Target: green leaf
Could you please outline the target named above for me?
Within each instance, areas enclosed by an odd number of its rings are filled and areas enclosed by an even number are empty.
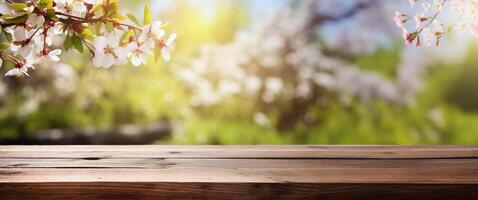
[[[6,41],[12,42],[13,37],[11,33],[9,33],[4,30],[3,31],[3,32],[5,36],[5,38],[8,40]]]
[[[82,40],[79,36],[75,35],[73,35],[72,38],[72,42],[76,50],[77,50],[81,53],[85,52],[84,51],[84,49],[83,45]]]
[[[1,51],[8,49],[10,46],[10,44],[5,42],[1,42],[3,43],[0,43],[0,50],[3,50]]]
[[[51,0],[40,0],[40,3],[39,4],[42,9],[48,8],[46,9],[52,9],[53,5],[53,1]]]
[[[60,20],[59,19],[56,14],[55,10],[53,9],[48,9],[47,12],[48,17],[53,20],[56,21]]]
[[[103,5],[103,3],[99,3],[95,5],[91,10],[94,14],[95,13],[96,16],[100,17],[100,18],[104,16],[105,12],[103,8],[104,3]]]
[[[140,24],[136,17],[132,14],[130,13],[126,14],[126,16],[134,23],[139,26]]]
[[[134,32],[131,30],[129,30],[125,32],[122,36],[120,42],[120,44],[122,44],[126,41],[130,39]]]
[[[145,4],[144,13],[144,24],[151,24],[152,22],[152,15],[150,10],[148,6],[146,5]]]
[[[160,29],[163,29],[169,26],[170,25],[169,21],[168,23],[165,23],[160,26]]]
[[[114,24],[110,22],[107,22],[105,28],[106,26],[106,30],[109,32],[113,32],[114,30]]]
[[[111,3],[109,7],[107,12],[107,16],[110,16],[111,17],[118,13],[119,9],[119,7],[118,3],[114,2],[116,3]]]
[[[16,24],[23,23],[27,21],[28,17],[27,15],[20,15],[22,16],[18,16],[11,18],[4,18],[4,24]]]
[[[90,29],[86,28],[84,28],[81,33],[81,36],[86,39],[88,40],[92,40],[96,37]]]
[[[72,38],[69,36],[68,35],[65,39],[64,44],[64,49],[67,51],[72,48]]]
[[[96,34],[99,35],[100,35],[102,26],[103,24],[102,23],[98,23],[97,25],[96,23],[95,30]]]
[[[113,15],[112,18],[119,21],[124,21],[126,18],[127,17],[119,13],[117,13]]]
[[[9,4],[11,8],[12,8],[16,10],[22,10],[28,7],[27,6],[25,3],[12,3],[10,4]]]

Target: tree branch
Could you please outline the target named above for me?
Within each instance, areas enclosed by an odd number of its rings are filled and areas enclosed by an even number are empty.
[[[327,15],[317,14],[313,22],[314,25],[319,25],[326,22],[335,22],[347,19],[355,16],[363,10],[367,9],[371,7],[379,1],[377,0],[368,0],[370,1],[361,2],[349,9],[344,12],[339,14],[340,15]]]

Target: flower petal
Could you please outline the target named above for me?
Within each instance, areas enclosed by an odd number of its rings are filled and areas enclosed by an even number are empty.
[[[94,46],[97,52],[98,51],[104,51],[104,49],[107,45],[107,42],[106,37],[102,36],[98,37],[97,37],[94,42]]]
[[[175,33],[174,33],[170,35],[166,43],[166,44],[168,47],[172,45],[172,44],[175,40],[177,38],[177,34]]]
[[[111,68],[111,67],[113,64],[115,60],[113,55],[109,54],[105,54],[104,59],[103,57],[101,66],[105,68]]]
[[[59,56],[59,55],[63,52],[59,49],[56,49],[52,51],[48,54],[51,55]]]
[[[5,75],[6,76],[16,76],[20,75],[20,70],[18,68],[14,68],[14,69],[8,71]]]
[[[131,58],[131,63],[135,66],[137,67],[141,65],[142,64],[142,60],[139,56],[133,55]]]
[[[171,58],[170,52],[168,48],[164,47],[166,48],[162,48],[161,51],[162,56],[164,61],[167,62],[169,62]]]

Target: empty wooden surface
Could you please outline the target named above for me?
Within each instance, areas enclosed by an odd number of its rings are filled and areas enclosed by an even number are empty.
[[[470,146],[272,146],[0,146],[0,199],[202,199],[391,199],[478,199],[478,147]]]

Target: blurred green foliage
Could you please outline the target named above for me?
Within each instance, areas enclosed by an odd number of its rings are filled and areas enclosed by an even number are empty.
[[[466,60],[459,64],[451,66],[445,65],[436,66],[427,76],[423,90],[412,105],[395,105],[377,100],[366,102],[355,100],[348,104],[343,104],[337,99],[323,107],[316,106],[307,108],[306,117],[296,120],[292,127],[287,129],[278,128],[278,114],[287,109],[287,105],[269,105],[270,126],[258,126],[252,116],[257,112],[266,109],[267,105],[258,105],[246,99],[229,99],[217,106],[204,108],[193,108],[189,103],[190,95],[182,82],[171,72],[179,64],[187,64],[195,55],[200,44],[213,41],[223,43],[231,40],[237,30],[247,22],[245,5],[226,3],[220,3],[217,12],[211,17],[206,18],[186,1],[179,1],[179,6],[161,13],[161,17],[166,22],[172,22],[168,29],[179,34],[178,44],[172,64],[152,64],[138,68],[126,66],[118,66],[108,70],[95,68],[89,64],[87,55],[79,56],[75,54],[66,58],[74,68],[79,77],[76,90],[70,96],[54,101],[42,103],[35,112],[25,117],[19,116],[20,103],[25,101],[18,92],[11,92],[0,108],[0,134],[1,138],[12,137],[42,129],[60,128],[64,129],[89,127],[98,128],[113,127],[120,124],[145,124],[161,120],[171,121],[175,127],[171,136],[165,140],[156,142],[171,144],[478,144],[478,99],[476,90],[478,83],[478,60],[474,55],[478,54],[478,47],[472,47]],[[398,45],[389,49],[382,49],[372,55],[364,55],[350,59],[356,64],[367,69],[381,72],[387,77],[393,77],[395,72],[402,46]],[[15,86],[20,89],[31,83],[24,81]]]
[[[284,144],[288,143],[307,144],[445,144],[468,144],[472,145],[478,143],[478,113],[464,108],[470,105],[456,103],[456,92],[477,85],[478,81],[476,74],[478,63],[474,55],[478,53],[478,47],[470,48],[470,55],[463,63],[451,66],[445,65],[436,66],[428,75],[423,89],[413,104],[406,106],[391,105],[382,101],[363,102],[356,100],[347,105],[338,102],[330,104],[326,107],[315,107],[308,110],[308,115],[314,118],[313,123],[308,123],[304,120],[300,120],[293,129],[285,131],[278,131],[274,126],[263,128],[257,125],[250,116],[253,110],[260,110],[260,108],[249,108],[247,102],[226,105],[228,109],[210,109],[207,117],[196,116],[186,121],[184,130],[171,139],[171,143],[192,144]],[[386,63],[391,60],[398,63],[398,59],[386,59],[396,57],[398,51],[392,50],[381,50],[376,54],[357,59],[359,65],[364,62],[373,66],[396,66],[397,63]],[[236,113],[235,117],[224,117],[224,115],[232,110]],[[476,90],[467,90],[468,94],[476,94]],[[385,76],[393,70],[383,70]],[[462,80],[468,77],[468,81]]]

